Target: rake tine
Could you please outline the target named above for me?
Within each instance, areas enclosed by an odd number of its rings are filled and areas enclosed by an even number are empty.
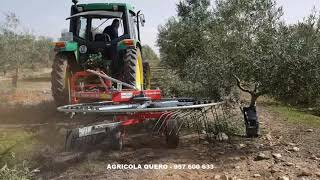
[[[218,116],[217,107],[216,106],[214,107],[215,111],[215,118],[217,122],[219,120]]]
[[[226,119],[225,110],[224,106],[221,106],[222,112],[222,114],[225,121]]]
[[[190,118],[188,122],[189,128],[195,127],[193,125],[193,121],[195,118],[194,119],[195,115],[196,112],[194,113],[189,116]]]
[[[176,111],[175,111],[170,114],[165,117],[167,118],[164,118],[162,123],[161,124],[161,125],[158,130],[157,133],[159,133],[162,127],[165,123],[165,121],[168,121],[166,120],[174,116],[182,110],[178,110]]]
[[[202,122],[201,119],[203,117],[201,113],[199,113],[197,118],[196,119],[197,123],[196,121],[196,125],[198,134],[199,144],[201,139],[200,138],[201,131],[201,129],[200,125],[201,127],[200,123]]]
[[[156,127],[162,118],[163,117],[168,114],[173,113],[170,111],[163,113],[159,118],[154,126],[152,130],[154,131]]]
[[[211,109],[211,113],[213,118],[215,119],[215,113],[213,111],[213,107],[209,108]]]
[[[177,135],[181,128],[183,124],[186,119],[187,118],[183,119],[177,131],[176,135]],[[191,110],[190,109],[189,114],[185,115],[186,116],[190,115],[190,114],[194,112]]]
[[[195,113],[196,115],[196,110],[190,110],[194,113],[191,114],[188,114],[186,117],[186,122],[189,129],[191,128],[192,122],[192,120]]]
[[[172,116],[177,112],[175,111],[173,112],[171,112],[165,115],[158,129],[157,133],[159,133],[161,128],[162,128],[162,127],[164,123],[165,120],[166,122],[166,119],[170,118]]]
[[[173,120],[174,121],[179,117],[184,114],[186,113],[182,111],[184,110],[182,110],[176,114],[173,116],[172,116],[168,119],[165,121],[169,121]],[[172,132],[168,133],[171,134],[171,133]],[[163,131],[165,130],[164,128]]]
[[[204,125],[205,130],[207,138],[209,138],[208,135],[208,130],[209,130],[207,117],[206,112],[207,111],[203,111],[200,113],[202,113]]]
[[[181,111],[174,115],[175,116],[174,120],[176,120],[182,113],[183,115],[183,111],[181,109]],[[167,121],[169,121],[173,119],[173,116],[170,117],[170,118],[163,122],[164,123]],[[164,127],[163,132],[165,129]],[[171,134],[170,132],[169,134]]]
[[[160,125],[156,133],[155,130],[156,132],[156,127],[155,125],[153,130],[156,134],[159,134],[160,130],[162,127],[164,123],[164,121],[167,121],[165,120],[169,118],[173,115],[175,115],[173,114],[177,112],[175,110],[174,112],[170,112],[163,116],[161,124],[159,123]],[[160,122],[160,118],[159,121]]]
[[[189,114],[191,114],[192,111],[188,111],[183,114],[181,114],[174,119],[175,120],[179,118],[180,120],[181,118],[181,116],[185,116]],[[177,132],[179,132],[179,131],[183,123],[183,120],[181,124],[180,126],[180,127],[179,127]],[[169,134],[171,135],[171,134],[173,130],[174,129],[172,129]]]

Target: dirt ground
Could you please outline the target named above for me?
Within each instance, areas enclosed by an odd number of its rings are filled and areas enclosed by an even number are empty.
[[[271,111],[266,104],[258,104],[258,111],[261,124],[261,134],[259,138],[251,139],[240,136],[230,136],[228,141],[221,142],[215,141],[209,144],[203,136],[199,137],[197,133],[183,133],[179,147],[175,149],[168,149],[165,144],[164,137],[151,135],[142,129],[134,133],[130,132],[126,138],[124,150],[120,152],[109,150],[107,141],[95,146],[79,152],[67,153],[63,152],[64,136],[66,129],[76,122],[69,119],[67,115],[56,113],[49,91],[43,89],[37,93],[37,98],[27,96],[27,102],[14,107],[2,105],[0,109],[0,129],[18,129],[35,133],[39,143],[35,146],[31,161],[33,161],[35,172],[35,179],[53,179],[57,180],[70,179],[184,179],[244,179],[320,179],[320,128],[290,123],[285,119],[281,119],[277,113]],[[120,164],[149,165],[168,165],[167,169],[162,168],[157,170],[139,169],[118,170],[110,169],[110,165]],[[209,169],[187,169],[197,167],[192,165],[202,165]],[[184,169],[174,169],[179,165],[186,165]]]

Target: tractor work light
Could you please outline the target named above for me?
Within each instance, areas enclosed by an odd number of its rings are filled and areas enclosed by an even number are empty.
[[[134,40],[132,39],[127,39],[123,41],[124,45],[129,46],[134,46]]]
[[[55,45],[55,49],[60,49],[65,48],[65,42],[56,42]]]
[[[119,9],[117,5],[114,5],[113,8],[114,11],[118,11],[118,9]]]
[[[84,9],[82,8],[84,7],[78,6],[77,7],[77,11],[79,12],[83,12]]]

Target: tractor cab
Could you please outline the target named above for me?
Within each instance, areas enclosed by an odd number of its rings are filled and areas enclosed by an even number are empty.
[[[117,84],[108,82],[103,82],[95,75],[91,73],[86,73],[90,70],[94,70],[118,80],[129,85],[133,89],[141,90],[150,89],[151,79],[149,64],[146,60],[142,59],[142,47],[140,39],[140,26],[144,26],[145,20],[144,15],[134,9],[130,4],[122,3],[100,3],[78,4],[78,0],[73,0],[70,16],[66,18],[70,23],[69,32],[63,32],[59,42],[54,44],[57,53],[54,60],[52,72],[52,90],[54,99],[57,105],[62,105],[83,102],[88,98],[96,101],[110,100],[109,94]]]
[[[117,59],[121,59],[121,53],[118,52],[127,48],[131,48],[136,46],[140,46],[140,25],[144,25],[145,20],[143,14],[140,14],[140,10],[136,13],[133,7],[127,4],[117,3],[111,3],[77,4],[75,3],[71,8],[71,16],[66,19],[70,21],[69,31],[67,36],[72,37],[74,42],[77,42],[79,49],[79,63],[85,63],[89,59],[91,55],[101,54],[102,58],[103,59],[110,64],[112,61],[114,64]],[[117,22],[116,28],[114,22]]]

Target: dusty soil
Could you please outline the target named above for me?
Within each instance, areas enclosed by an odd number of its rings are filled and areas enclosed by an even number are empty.
[[[0,129],[17,128],[34,132],[41,143],[36,147],[32,161],[40,171],[35,174],[35,179],[54,179],[58,180],[69,179],[244,179],[320,179],[320,129],[289,123],[284,119],[280,119],[276,113],[272,112],[263,104],[258,105],[258,109],[262,132],[259,138],[251,139],[240,136],[231,136],[228,141],[222,142],[215,141],[210,143],[196,133],[183,133],[179,147],[175,149],[167,149],[164,137],[150,135],[143,129],[134,132],[130,132],[126,138],[124,150],[120,152],[110,151],[107,141],[95,146],[79,152],[63,153],[64,134],[70,126],[68,116],[54,112],[54,106],[48,96],[47,92],[39,92],[36,102],[41,101],[41,96],[45,102],[32,105],[21,105],[18,109],[5,106],[1,106]],[[107,168],[112,164],[133,164],[137,165],[154,164],[168,165],[169,169],[151,170],[144,169],[136,170],[112,170]],[[180,164],[190,165],[194,164],[205,165],[208,169],[185,169],[181,170],[172,168]]]
[[[308,127],[287,124],[284,120],[278,119],[276,114],[267,111],[267,108],[260,106],[259,110],[263,133],[262,136],[256,139],[249,139],[242,137],[230,137],[230,140],[226,142],[215,142],[208,144],[196,134],[186,134],[181,137],[182,140],[180,146],[176,149],[167,149],[163,137],[153,137],[149,135],[142,130],[140,133],[132,134],[126,138],[125,149],[121,152],[108,151],[108,145],[104,144],[89,151],[83,152],[77,159],[67,163],[58,161],[57,165],[51,164],[52,169],[48,169],[38,176],[47,179],[45,178],[62,179],[224,179],[227,177],[230,179],[277,179],[287,177],[291,179],[320,179],[319,175],[320,169],[320,152],[319,129],[313,129],[313,132],[307,132]],[[107,166],[111,164],[165,164],[172,168],[176,164],[195,164],[212,165],[213,168],[209,170],[192,170],[188,169],[180,170],[175,169],[157,170],[109,170]],[[263,153],[266,159],[259,160],[256,158]],[[278,158],[272,156],[274,153],[282,155]],[[300,148],[294,152],[294,147]],[[63,169],[58,167],[63,165]]]

